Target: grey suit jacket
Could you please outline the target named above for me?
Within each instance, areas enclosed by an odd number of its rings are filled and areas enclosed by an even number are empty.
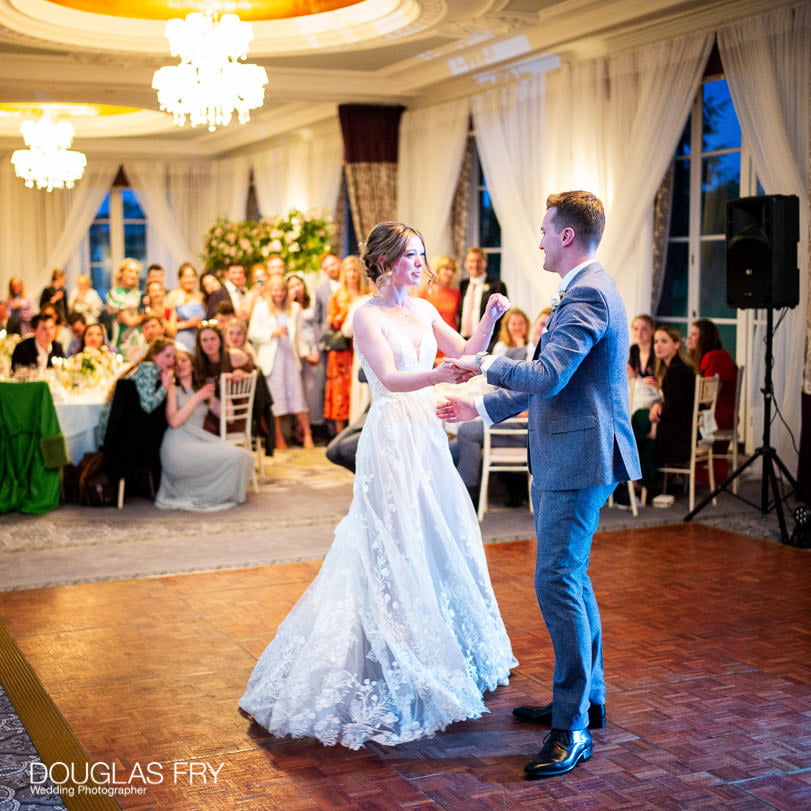
[[[531,469],[542,490],[578,489],[640,478],[641,474],[635,440],[630,422],[626,365],[628,354],[628,327],[624,306],[613,281],[596,261],[581,270],[568,286],[563,300],[550,318],[534,360],[514,361],[502,356],[494,360],[487,371],[487,381],[501,389],[484,397],[485,409],[494,422],[500,422],[524,410],[529,409],[528,443]]]

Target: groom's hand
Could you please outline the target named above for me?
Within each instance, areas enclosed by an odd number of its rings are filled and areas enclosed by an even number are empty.
[[[459,357],[447,359],[449,363],[451,363],[458,368],[467,371],[473,376],[480,374],[475,355],[463,355]]]
[[[467,396],[459,395],[447,395],[447,400],[436,407],[436,414],[443,421],[451,423],[461,422],[477,418],[479,415],[475,407],[473,399]]]

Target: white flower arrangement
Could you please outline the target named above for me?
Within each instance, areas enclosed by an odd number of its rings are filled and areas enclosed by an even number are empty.
[[[553,311],[557,309],[562,302],[565,295],[565,290],[556,293],[551,297],[550,304]]]

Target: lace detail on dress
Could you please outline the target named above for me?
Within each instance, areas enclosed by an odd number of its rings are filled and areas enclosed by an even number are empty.
[[[318,575],[288,616],[258,662],[240,705],[274,735],[313,736],[328,745],[339,743],[356,750],[370,739],[389,746],[431,735],[453,722],[487,713],[481,694],[505,682],[516,664],[489,580],[478,522],[467,492],[453,465],[445,435],[435,415],[431,388],[405,393],[389,392],[361,357],[374,398],[359,442],[352,505],[335,530],[335,539]],[[385,331],[398,369],[431,368],[437,346],[429,323],[417,348],[392,327]]]

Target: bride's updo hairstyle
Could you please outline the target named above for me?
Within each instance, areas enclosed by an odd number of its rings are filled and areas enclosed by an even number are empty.
[[[369,234],[366,242],[359,245],[361,252],[361,260],[367,276],[379,291],[390,282],[392,265],[405,253],[409,239],[414,236],[419,238],[425,249],[425,242],[423,236],[417,229],[399,222],[382,222],[375,226]],[[425,258],[425,270],[431,279],[435,278]]]

